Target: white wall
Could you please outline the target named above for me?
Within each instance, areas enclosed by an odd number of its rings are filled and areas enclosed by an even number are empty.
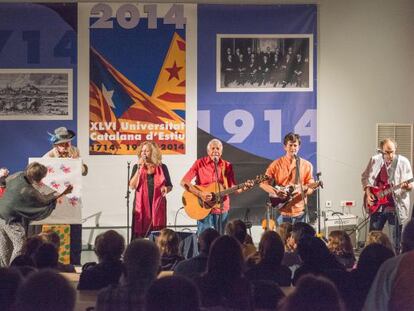
[[[360,184],[360,175],[375,149],[375,129],[377,122],[413,123],[414,112],[412,108],[414,81],[414,17],[414,2],[409,0],[386,1],[365,0],[322,0],[311,3],[318,3],[318,159],[318,166],[326,187],[321,192],[321,204],[323,208],[326,200],[332,200],[334,210],[340,211],[339,202],[343,200],[355,200],[357,205],[351,212],[361,216],[362,191]],[[101,225],[125,225],[126,162],[134,160],[134,157],[84,156],[90,168],[90,174],[85,178],[84,187],[86,212],[84,216],[103,209],[106,213],[102,217]],[[179,181],[196,156],[196,61],[190,57],[187,64],[188,89],[187,140],[188,154],[184,156],[166,156],[165,161],[170,169],[175,188],[169,198],[170,212],[168,222],[173,224],[175,211],[181,205]],[[85,156],[88,148],[88,61],[87,57],[79,57],[79,145]],[[81,33],[80,54],[87,55],[87,33]],[[195,46],[196,27],[187,39],[188,44]],[[178,223],[192,223],[180,211]],[[80,23],[89,13],[83,10],[80,17]],[[248,3],[239,1],[226,1],[226,3]],[[263,1],[259,3],[270,4],[274,1]],[[218,3],[215,1],[203,1],[203,3]],[[282,3],[299,3],[290,0]]]

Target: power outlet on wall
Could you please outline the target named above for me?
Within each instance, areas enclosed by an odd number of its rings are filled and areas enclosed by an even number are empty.
[[[325,207],[327,208],[331,208],[332,206],[332,201],[331,200],[327,200],[326,202],[325,200]]]

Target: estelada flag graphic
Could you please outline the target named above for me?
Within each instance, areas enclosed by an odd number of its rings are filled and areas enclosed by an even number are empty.
[[[165,154],[179,154],[185,152],[185,127],[184,117],[185,102],[180,107],[169,105],[175,101],[169,101],[152,97],[147,94],[116,69],[102,56],[95,49],[91,48],[90,57],[90,154],[135,154],[136,147],[143,141],[154,141],[158,143]],[[184,69],[181,80],[178,84],[183,83],[184,87],[172,85],[161,88],[165,94],[179,94],[185,99],[185,42],[180,38],[180,44],[184,49],[184,54],[176,59],[175,64],[182,64]],[[174,35],[165,59],[160,75],[164,72],[164,68],[168,72],[166,65],[169,59],[174,55],[172,46],[177,43],[179,35]],[[172,74],[175,78],[179,71],[177,66],[172,68]],[[163,81],[159,77],[158,81]]]
[[[186,42],[175,32],[172,41],[157,81],[156,85],[152,94],[152,97],[158,99],[167,105],[172,110],[181,116],[185,116],[185,103],[186,69],[185,58]]]

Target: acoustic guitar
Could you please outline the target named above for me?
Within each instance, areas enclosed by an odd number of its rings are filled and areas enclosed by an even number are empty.
[[[374,197],[374,201],[371,205],[367,204],[367,200],[366,193],[364,195],[364,204],[370,214],[377,212],[381,205],[385,205],[389,203],[390,203],[389,196],[391,194],[396,190],[397,190],[402,187],[403,183],[411,183],[414,179],[414,178],[411,178],[397,185],[393,186],[389,185],[385,185],[382,187],[370,187],[370,191]]]
[[[240,189],[246,187],[247,181],[246,182],[239,184],[227,189],[225,189],[223,185],[215,182],[205,186],[195,185],[194,186],[198,191],[203,192],[208,192],[212,194],[212,198],[211,201],[204,201],[199,197],[192,193],[188,191],[184,191],[182,198],[183,205],[186,212],[189,217],[196,220],[200,220],[205,218],[210,213],[213,208],[220,209],[222,202],[220,202],[225,196],[233,193]],[[269,179],[269,177],[265,175],[260,175],[252,180],[254,186],[264,181]]]
[[[284,190],[287,194],[286,198],[273,197],[271,196],[269,197],[273,207],[277,208],[281,212],[291,212],[291,208],[303,200],[300,190],[299,185],[290,185],[285,187],[278,186],[274,187],[279,190]],[[323,183],[320,179],[319,181],[304,186],[304,193],[308,189],[316,190],[319,187],[323,188]],[[306,192],[305,195],[306,197]]]

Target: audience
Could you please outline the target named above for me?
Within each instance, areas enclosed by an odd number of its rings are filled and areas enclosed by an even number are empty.
[[[157,239],[157,245],[159,249],[161,256],[161,271],[170,271],[174,270],[177,264],[184,259],[180,254],[179,250],[180,240],[178,235],[175,231],[165,228],[160,231],[160,234]]]
[[[67,280],[61,275],[55,271],[46,269],[41,271],[32,273],[23,283],[17,291],[16,302],[16,311],[57,311],[70,311],[74,310],[76,298],[76,294],[75,290]]]
[[[328,238],[328,248],[330,252],[334,255],[338,262],[342,264],[345,268],[349,270],[353,269],[356,260],[355,257],[351,240],[349,235],[345,231],[341,230],[335,230],[330,232]]]
[[[247,234],[247,229],[246,225],[242,220],[238,219],[231,221],[227,223],[225,230],[226,234],[233,237],[240,243],[242,251],[243,257],[245,259],[249,258],[248,257],[256,252],[256,249],[253,243],[248,243],[246,240],[248,235]]]
[[[101,311],[138,310],[143,310],[144,306],[144,294],[149,287],[156,278],[159,271],[160,263],[160,254],[156,245],[150,241],[142,239],[134,239],[128,246],[125,252],[124,257],[125,273],[119,285],[112,285],[100,291],[97,298],[96,311]]]
[[[277,283],[267,280],[257,280],[252,282],[253,296],[253,306],[255,311],[270,311],[277,310],[277,308],[280,303],[285,296],[285,295]]]
[[[0,268],[0,310],[5,311],[11,311],[15,310],[16,294],[19,287],[23,280],[22,276],[17,269],[4,268]]]
[[[147,292],[145,302],[145,311],[183,311],[187,310],[196,311],[200,310],[200,300],[198,290],[195,284],[187,278],[180,276],[168,276],[156,280],[150,287]]]
[[[193,279],[201,274],[206,271],[209,250],[214,240],[220,236],[216,230],[212,228],[208,228],[201,233],[198,238],[198,242],[199,254],[196,256],[182,261],[177,264],[174,270],[174,274],[184,276]]]
[[[244,265],[240,244],[237,240],[232,237],[226,235],[218,238],[214,241],[211,247],[207,264],[207,269],[205,274],[195,280],[199,288],[201,296],[201,305],[206,308],[221,307],[230,309],[251,310],[252,305],[250,284],[243,275]]]
[[[323,276],[306,275],[300,279],[294,291],[283,300],[281,306],[280,310],[285,311],[335,311],[343,311],[345,308],[335,285]]]
[[[285,252],[283,243],[279,235],[273,231],[266,231],[262,236],[259,245],[259,259],[258,263],[249,269],[246,273],[246,277],[250,280],[270,280],[281,286],[291,286],[291,270],[287,267],[281,264]]]
[[[111,284],[117,284],[123,271],[123,265],[121,261],[121,256],[125,248],[125,242],[123,236],[113,230],[109,230],[104,233],[97,236],[95,240],[95,252],[98,258],[99,263],[91,262],[85,264],[82,268],[82,272],[79,279],[78,288],[80,290],[97,290],[105,287]]]
[[[414,272],[413,266],[414,258],[414,220],[410,220],[405,227],[402,234],[402,240],[401,244],[402,250],[401,254],[387,260],[383,263],[378,271],[369,291],[364,305],[363,310],[412,310],[414,303],[414,286],[413,288]]]
[[[42,269],[48,268],[57,270],[58,262],[58,252],[56,248],[53,244],[49,243],[43,243],[43,244],[39,246],[34,255],[34,259],[36,266],[39,270]]]
[[[393,247],[391,242],[387,235],[384,232],[375,230],[374,231],[370,231],[367,238],[366,245],[367,246],[374,243],[380,244],[390,249],[394,252],[394,247]]]
[[[281,224],[276,227],[276,231],[279,235],[281,238],[285,248],[285,252],[293,252],[294,250],[294,245],[292,237],[291,239],[292,227],[293,227],[291,223],[287,222]]]
[[[61,243],[59,235],[57,232],[50,230],[49,231],[40,233],[39,237],[43,239],[44,242],[48,242],[53,244],[55,247],[59,255],[60,243],[61,245]],[[65,264],[58,261],[56,269],[61,272],[71,273],[75,273],[76,272],[75,267],[71,264]]]

